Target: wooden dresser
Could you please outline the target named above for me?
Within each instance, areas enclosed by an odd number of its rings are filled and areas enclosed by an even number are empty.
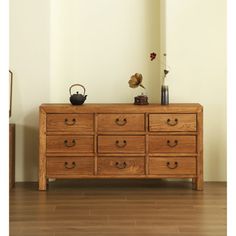
[[[163,106],[159,104],[139,105],[127,104],[86,104],[79,106],[74,106],[67,104],[44,104],[40,106],[40,126],[39,173],[39,190],[46,190],[48,178],[64,179],[65,178],[188,178],[192,179],[194,189],[199,190],[203,190],[203,107],[199,104],[172,104],[167,106]]]

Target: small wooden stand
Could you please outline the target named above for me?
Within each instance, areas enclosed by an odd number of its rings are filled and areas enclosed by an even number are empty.
[[[14,187],[15,181],[15,124],[11,123],[9,125],[9,190],[10,190]]]

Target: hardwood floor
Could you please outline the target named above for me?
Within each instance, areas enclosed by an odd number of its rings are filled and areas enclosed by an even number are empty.
[[[142,236],[226,236],[226,183],[205,183],[205,187],[204,191],[195,191],[191,189],[191,183],[187,182],[169,182],[161,180],[79,180],[75,181],[61,181],[51,182],[47,192],[37,190],[37,183],[16,183],[15,187],[10,193],[10,236]]]

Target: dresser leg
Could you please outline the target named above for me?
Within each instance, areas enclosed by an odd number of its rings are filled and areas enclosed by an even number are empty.
[[[203,178],[201,177],[197,177],[199,178],[194,178],[192,179],[193,189],[200,191],[202,191],[204,189],[204,185]]]
[[[46,176],[40,176],[39,181],[39,189],[40,191],[44,191],[47,190],[47,181]]]

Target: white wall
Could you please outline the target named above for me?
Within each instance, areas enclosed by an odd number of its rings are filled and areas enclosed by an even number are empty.
[[[49,101],[50,86],[49,85],[49,27],[50,5],[48,0],[10,0],[10,69],[14,72],[13,85],[13,98],[12,117],[9,122],[16,123],[16,181],[25,181],[36,180],[38,175],[38,107],[41,103]]]
[[[170,102],[200,102],[204,107],[204,160],[205,180],[220,181],[226,180],[226,1],[222,0],[166,0],[166,40],[167,62],[171,69],[168,79],[170,94]]]
[[[13,96],[13,115],[10,122],[15,122],[17,126],[16,167],[16,181],[28,181],[37,180],[38,154],[38,106],[44,102],[68,102],[69,95],[68,90],[69,86],[74,83],[80,83],[86,86],[88,97],[87,102],[132,102],[134,96],[142,91],[142,89],[133,90],[129,88],[127,83],[130,76],[136,72],[142,72],[150,101],[155,102],[159,101],[160,72],[159,65],[149,61],[149,52],[154,51],[160,52],[165,45],[167,52],[167,61],[171,69],[167,82],[170,88],[170,102],[201,102],[204,107],[205,180],[226,180],[226,88],[226,3],[222,0],[166,0],[166,10],[160,12],[160,2],[155,0],[41,0],[10,0],[10,67],[15,75]],[[166,29],[160,22],[160,18],[166,16]]]

